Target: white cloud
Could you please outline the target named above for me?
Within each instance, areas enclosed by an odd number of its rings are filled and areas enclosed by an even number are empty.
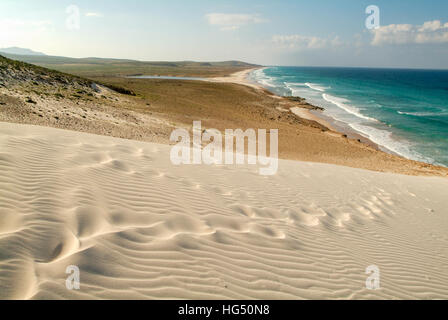
[[[393,24],[377,28],[372,30],[373,36],[371,43],[372,45],[395,44],[413,44],[448,43],[448,23],[443,24],[438,20],[424,22],[424,25],[398,24]]]
[[[88,12],[84,15],[87,17],[103,17],[103,14],[102,13],[92,12]]]
[[[208,21],[210,25],[219,26],[221,30],[225,31],[229,31],[236,30],[245,25],[267,22],[267,20],[263,19],[257,14],[236,14],[214,13],[210,13],[205,15],[205,16]]]
[[[329,39],[311,36],[305,36],[297,34],[292,35],[275,35],[271,38],[273,42],[280,46],[289,48],[294,49],[294,48],[299,49],[320,49],[328,47],[335,47],[342,46],[343,42],[339,39],[338,35],[332,39]]]

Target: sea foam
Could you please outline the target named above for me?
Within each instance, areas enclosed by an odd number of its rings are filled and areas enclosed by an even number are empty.
[[[325,100],[335,105],[349,113],[356,116],[357,117],[366,120],[376,122],[378,122],[378,120],[364,115],[361,113],[359,109],[353,106],[347,104],[351,101],[346,99],[338,97],[335,97],[327,94],[323,94],[322,96],[324,100]]]
[[[447,92],[438,90],[438,85],[432,85],[428,82],[429,76],[436,75],[448,84],[448,73],[440,74],[440,71],[415,72],[410,79],[409,71],[393,70],[384,71],[347,68],[278,67],[274,67],[261,70],[256,80],[277,94],[287,96],[291,95],[305,98],[311,104],[325,108],[324,114],[346,125],[386,149],[411,159],[438,164],[448,165],[448,153],[446,148],[448,104]],[[390,77],[384,77],[385,72]],[[422,96],[422,89],[426,93]]]

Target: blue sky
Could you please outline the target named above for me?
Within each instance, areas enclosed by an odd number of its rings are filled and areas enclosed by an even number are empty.
[[[421,1],[376,0],[256,1],[218,1],[192,0],[188,1],[108,0],[73,0],[69,1],[59,0],[2,0],[0,4],[0,47],[20,46],[53,55],[80,57],[104,57],[149,60],[190,60],[213,61],[234,59],[268,65],[303,65],[438,68],[448,68],[448,0]],[[364,11],[368,5],[376,5],[380,10],[380,28],[370,30],[366,28],[365,21],[368,16]],[[67,26],[67,20],[73,18],[73,11],[66,12],[69,5],[75,5],[79,13],[79,24]]]

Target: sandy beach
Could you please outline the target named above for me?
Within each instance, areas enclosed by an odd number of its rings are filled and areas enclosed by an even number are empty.
[[[247,75],[253,68],[229,73],[227,77],[211,77],[209,81],[195,81],[152,79],[131,79],[124,77],[95,76],[92,80],[68,77],[61,83],[51,70],[44,69],[45,81],[40,80],[32,66],[4,73],[9,86],[0,88],[0,121],[45,126],[142,141],[169,144],[171,132],[179,127],[192,131],[193,121],[201,120],[204,128],[216,129],[222,132],[229,128],[246,130],[252,128],[279,129],[279,157],[283,159],[328,163],[383,172],[391,172],[403,174],[437,176],[448,176],[448,168],[411,160],[378,150],[377,146],[361,135],[341,133],[331,122],[320,116],[320,109],[299,98],[290,99],[275,95],[258,85],[246,80]],[[135,95],[121,94],[102,85],[96,85],[98,90],[93,90],[90,84],[81,84],[83,81],[106,84],[112,88],[120,88]]]
[[[264,69],[264,67],[258,68],[252,68],[241,71],[236,72],[226,77],[214,77],[209,79],[209,81],[214,82],[234,83],[238,84],[242,84],[258,90],[264,90],[264,88],[260,85],[254,82],[249,81],[248,78],[249,74],[255,70]]]

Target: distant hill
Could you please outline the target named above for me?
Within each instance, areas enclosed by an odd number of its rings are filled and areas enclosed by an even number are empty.
[[[20,55],[8,53],[0,53],[4,56],[11,59],[33,64],[67,73],[74,74],[85,77],[104,77],[113,76],[146,75],[185,76],[195,76],[204,77],[223,76],[240,70],[257,67],[258,65],[237,61],[211,62],[179,61],[175,62],[161,61],[141,61],[125,59],[96,58],[92,57],[88,58],[73,58],[56,56],[40,55]]]
[[[20,55],[39,56],[45,56],[45,54],[43,53],[34,51],[30,49],[15,47],[10,47],[8,48],[0,48],[0,53],[12,54],[16,55]]]
[[[193,66],[207,66],[211,67],[215,66],[228,67],[257,67],[258,65],[248,63],[240,61],[207,62],[183,61],[177,61],[173,62],[165,61],[143,61],[127,59],[95,58],[97,57],[79,58],[74,58],[58,56],[50,56],[43,54],[21,54],[9,52],[4,52],[0,48],[0,53],[4,53],[3,56],[16,60],[36,64],[83,64],[81,65],[90,64],[111,64],[109,65],[120,64],[145,65],[178,67]]]

